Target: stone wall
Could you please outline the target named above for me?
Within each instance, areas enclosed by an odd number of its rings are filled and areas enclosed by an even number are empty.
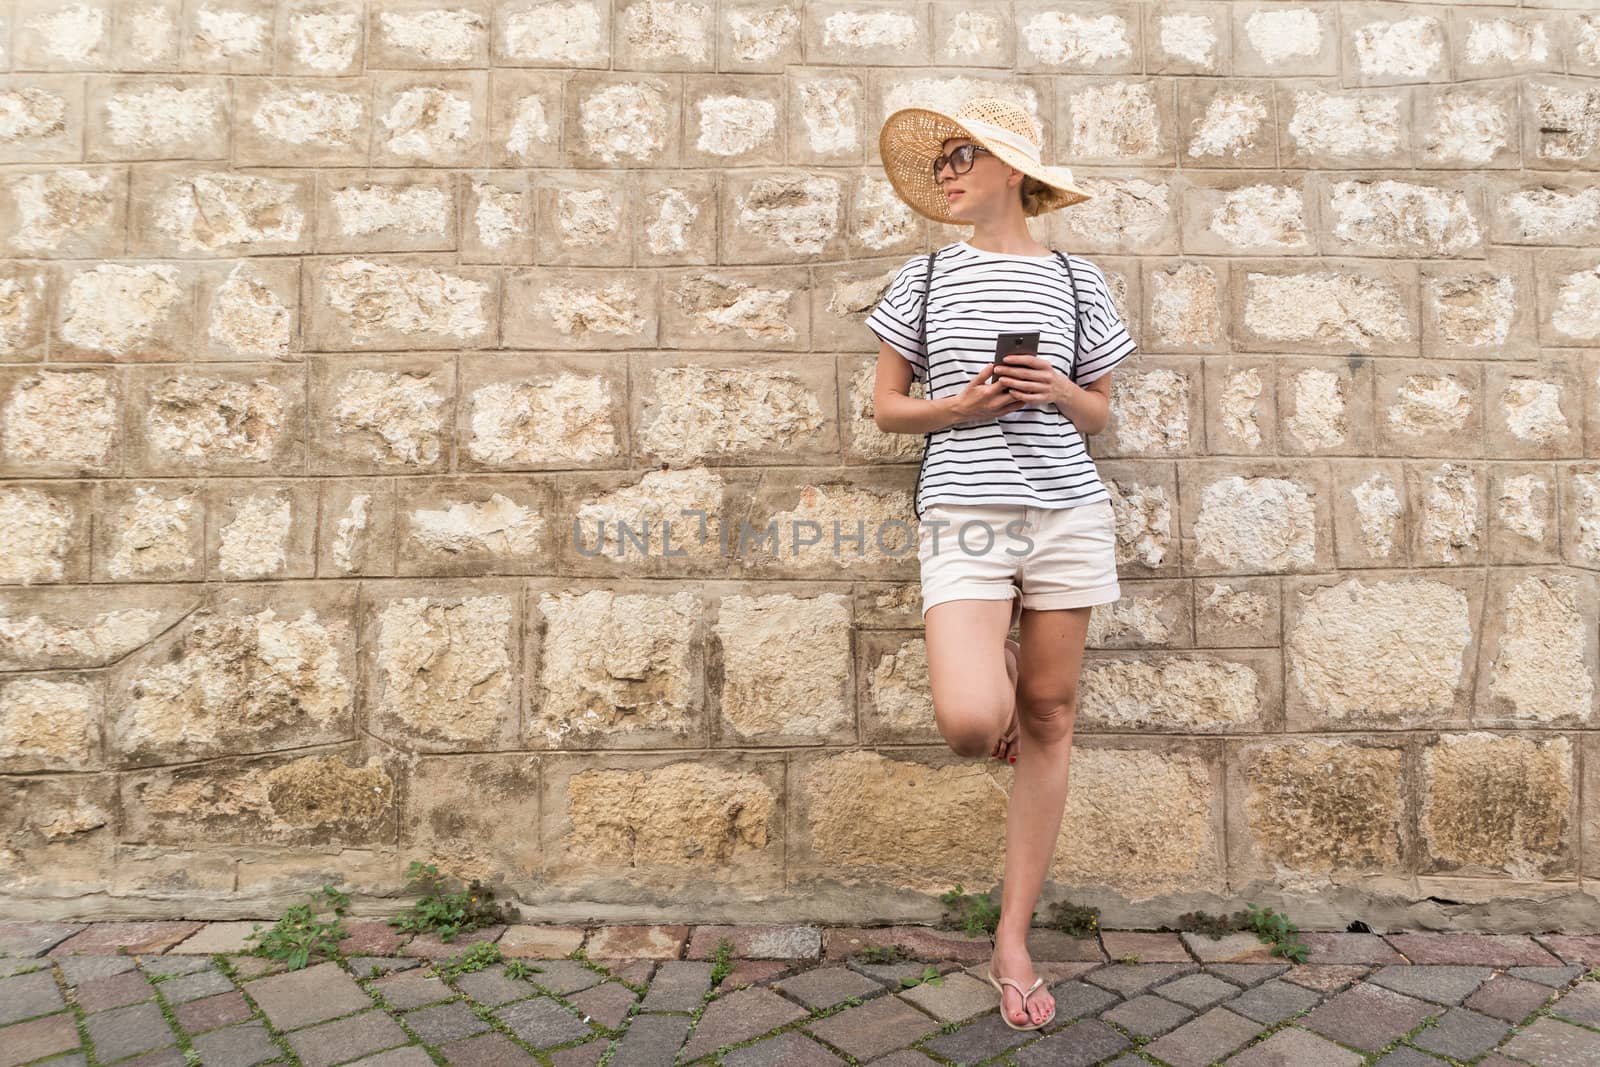
[[[1600,738],[1595,728],[1600,549],[1600,22],[1593,0],[1468,3],[615,0],[0,0],[0,901],[11,916],[263,915],[332,880],[379,908],[413,858],[497,882],[544,916],[871,919],[936,917],[938,892],[997,879],[1009,769],[953,757],[933,727],[908,520],[921,436],[880,433],[869,410],[877,344],[861,322],[908,256],[965,235],[908,213],[877,166],[876,129],[894,107],[1000,93],[1025,104],[1095,199],[1036,221],[1036,237],[1099,262],[1141,347],[1115,374],[1111,423],[1091,444],[1115,500],[1124,599],[1095,612],[1081,690],[1070,799],[1047,895],[1095,903],[1118,925],[1282,900],[1307,927],[1367,920],[1546,928],[1592,916],[1588,879],[1600,876]]]

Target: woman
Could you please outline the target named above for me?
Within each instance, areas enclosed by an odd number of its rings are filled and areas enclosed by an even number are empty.
[[[1135,350],[1100,269],[1085,259],[1053,253],[1032,238],[1025,219],[1088,199],[1066,169],[1041,164],[1039,135],[1027,112],[1009,101],[979,97],[951,113],[908,107],[890,114],[879,137],[883,167],[900,196],[924,217],[973,227],[970,238],[940,247],[931,266],[924,254],[907,261],[866,323],[881,340],[874,395],[875,421],[886,432],[929,434],[916,491],[923,609],[931,689],[938,729],[955,752],[972,757],[988,752],[1015,767],[1008,813],[1002,903],[989,979],[1002,994],[1001,1016],[1013,1029],[1036,1030],[1054,1019],[1055,1002],[1034,971],[1025,939],[1054,852],[1065,804],[1079,671],[1092,606],[1118,600],[1113,508],[1082,438],[1105,427],[1112,369]],[[996,334],[1005,331],[1038,331],[1038,355],[1007,355],[1003,368],[995,368]],[[927,383],[927,399],[907,395],[914,377]],[[1005,635],[1020,623],[1020,645]]]

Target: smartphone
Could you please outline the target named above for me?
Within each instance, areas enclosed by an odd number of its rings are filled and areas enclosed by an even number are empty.
[[[1032,332],[999,332],[997,338],[994,365],[994,376],[998,377],[1006,355],[1019,353],[1037,355],[1040,335],[1036,330]]]

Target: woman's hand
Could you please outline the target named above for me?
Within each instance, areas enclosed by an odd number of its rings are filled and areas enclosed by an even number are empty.
[[[999,380],[1012,396],[1021,400],[1025,405],[1055,402],[1064,395],[1067,388],[1079,388],[1043,357],[1025,353],[1013,353],[1006,356],[1002,365],[1003,373]]]
[[[991,364],[986,366],[971,379],[961,392],[950,400],[951,411],[959,417],[959,424],[988,421],[1002,414],[1017,410],[1025,406],[1026,401],[1018,398],[1004,380],[991,380],[994,376],[994,368]]]

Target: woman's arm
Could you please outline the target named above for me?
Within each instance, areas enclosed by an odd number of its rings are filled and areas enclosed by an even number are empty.
[[[950,404],[954,397],[928,399],[911,397],[909,391],[913,378],[912,368],[896,350],[886,342],[881,341],[873,397],[874,422],[881,431],[893,433],[920,434],[948,427],[962,420]]]
[[[1113,372],[1108,371],[1084,386],[1077,385],[1065,375],[1058,372],[1052,376],[1051,402],[1072,422],[1082,436],[1092,435],[1103,430],[1109,419],[1109,399]]]

